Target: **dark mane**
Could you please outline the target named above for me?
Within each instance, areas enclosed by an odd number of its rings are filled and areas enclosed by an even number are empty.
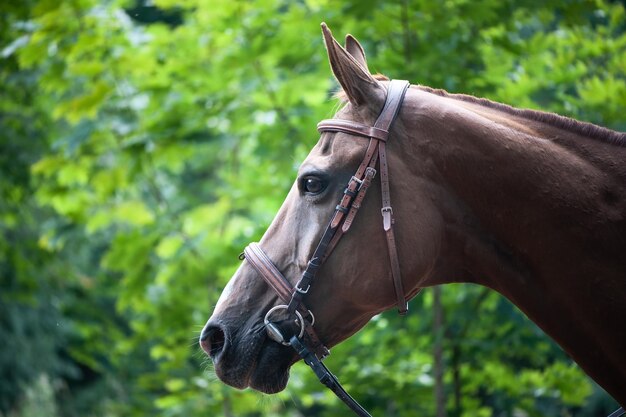
[[[515,116],[535,121],[572,132],[583,136],[603,141],[621,146],[626,146],[626,133],[613,130],[595,125],[591,123],[583,122],[567,117],[551,113],[536,110],[524,109],[520,109],[504,104],[485,99],[463,94],[453,94],[441,89],[436,89],[429,87],[418,85],[412,85],[412,88],[416,88],[423,91],[444,97],[476,104],[497,110]]]

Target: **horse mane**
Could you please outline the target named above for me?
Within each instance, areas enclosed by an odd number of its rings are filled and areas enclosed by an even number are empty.
[[[514,116],[539,122],[583,136],[621,146],[626,146],[626,133],[616,131],[596,125],[591,123],[578,121],[572,118],[538,110],[525,109],[521,109],[486,99],[464,94],[453,94],[441,89],[437,89],[425,86],[417,85],[412,85],[411,87],[443,97],[475,104],[503,112]]]

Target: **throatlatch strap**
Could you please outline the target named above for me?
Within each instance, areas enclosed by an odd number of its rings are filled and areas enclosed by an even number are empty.
[[[338,119],[323,120],[317,125],[320,132],[326,131],[339,132],[370,138],[366,155],[354,177],[361,183],[365,180],[364,175],[367,167],[372,168],[379,159],[381,184],[383,228],[385,233],[390,263],[391,277],[395,291],[397,307],[400,314],[405,314],[408,310],[408,305],[403,286],[399,260],[393,227],[394,220],[390,196],[388,167],[386,155],[386,145],[390,127],[398,114],[407,90],[410,85],[408,81],[400,80],[393,80],[389,82],[386,100],[382,110],[373,127],[346,120]],[[353,210],[349,206],[355,195],[345,195],[336,211],[330,224],[325,233],[323,238],[315,252],[314,258],[327,259],[343,234],[349,229],[367,188],[366,186]],[[306,282],[307,289],[315,274],[308,274],[306,270],[300,283]],[[304,294],[294,294],[289,309],[294,310],[293,305],[303,298]],[[336,229],[344,218],[344,228]],[[333,234],[331,241],[325,241],[329,234]]]
[[[394,221],[390,195],[388,167],[386,155],[386,142],[379,142],[379,156],[381,187],[382,203],[381,213],[383,218],[383,228],[385,232],[390,263],[392,278],[396,295],[398,312],[403,315],[408,311],[408,305],[403,286],[399,260],[393,227]],[[391,124],[397,115],[409,85],[406,81],[394,80],[390,82],[386,103],[375,125],[377,128],[388,131]]]

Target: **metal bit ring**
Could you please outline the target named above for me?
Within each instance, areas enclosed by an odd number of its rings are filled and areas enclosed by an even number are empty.
[[[286,346],[291,346],[291,343],[284,336],[278,327],[278,326],[269,320],[271,314],[278,310],[282,309],[286,309],[289,307],[284,304],[275,306],[269,310],[266,314],[264,318],[264,322],[269,337],[273,340]],[[294,320],[300,328],[299,335],[297,336],[300,340],[304,334],[305,327],[304,324],[304,320],[301,314],[296,309],[295,311],[296,319]]]

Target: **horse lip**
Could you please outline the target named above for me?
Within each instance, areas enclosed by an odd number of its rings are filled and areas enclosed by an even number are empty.
[[[229,364],[225,364],[223,358],[215,358],[213,361],[215,374],[224,383],[238,389],[244,389],[250,386],[251,375],[252,375],[257,365],[253,362],[247,366],[247,369],[243,369],[235,362],[236,367],[229,366]]]
[[[219,379],[226,384],[238,389],[242,390],[250,386],[250,376],[252,373],[250,370],[245,377],[240,377],[232,373],[227,370],[226,371],[216,363],[215,366],[215,372]]]

